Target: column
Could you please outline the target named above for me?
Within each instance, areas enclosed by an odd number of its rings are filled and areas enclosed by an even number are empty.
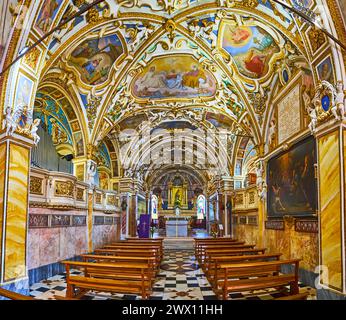
[[[318,173],[318,190],[320,217],[319,221],[320,245],[320,263],[328,273],[328,277],[320,277],[319,282],[322,287],[337,293],[346,293],[345,280],[346,257],[345,250],[345,239],[346,235],[345,230],[345,175],[346,129],[345,124],[337,122],[330,126],[326,126],[319,128],[316,135]]]
[[[228,215],[227,200],[227,195],[225,192],[224,199],[224,236],[228,236],[229,234],[229,219]]]
[[[27,138],[15,133],[11,136],[7,136],[3,132],[0,136],[0,244],[0,286],[4,288],[25,294],[29,294],[29,289],[27,263],[27,237],[29,190],[29,181],[31,150],[33,144],[32,139]]]
[[[137,234],[137,223],[136,219],[137,205],[136,207],[137,202],[136,197],[137,199],[136,194],[131,194],[129,198],[129,206],[128,225],[128,236],[133,237],[135,237]]]
[[[88,252],[92,252],[93,250],[93,216],[94,196],[94,190],[90,188],[88,191],[88,202],[87,221],[87,236],[88,248]]]

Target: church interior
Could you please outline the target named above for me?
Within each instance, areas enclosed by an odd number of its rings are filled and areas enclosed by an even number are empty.
[[[0,8],[0,299],[23,300],[346,300],[346,45],[346,0],[323,0],[1,0]]]

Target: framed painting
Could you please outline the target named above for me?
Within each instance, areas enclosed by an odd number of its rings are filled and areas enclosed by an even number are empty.
[[[319,80],[322,81],[324,80],[332,84],[335,84],[334,68],[333,65],[332,60],[330,55],[329,54],[317,67],[317,71]]]
[[[279,218],[286,215],[299,216],[311,216],[316,214],[317,204],[317,182],[315,176],[314,166],[316,162],[316,146],[314,137],[310,137],[293,146],[286,151],[274,157],[268,161],[267,170],[267,184],[268,188],[267,201],[267,205],[268,217]]]

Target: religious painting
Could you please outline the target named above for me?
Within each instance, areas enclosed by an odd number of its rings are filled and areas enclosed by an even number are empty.
[[[310,137],[293,146],[288,150],[269,160],[267,170],[267,179],[268,193],[267,197],[268,217],[283,217],[284,215],[303,216],[307,216],[316,214],[317,204],[317,183],[315,177],[316,149],[314,137]]]
[[[14,102],[14,106],[24,105],[25,106],[29,106],[30,104],[31,97],[33,86],[33,81],[28,78],[22,74],[19,74],[17,85],[17,88]]]
[[[80,126],[78,120],[77,121],[71,122],[71,125],[72,131],[76,132],[74,131],[78,131],[80,130]]]
[[[78,132],[74,134],[75,143],[76,145],[76,149],[77,151],[76,156],[80,156],[84,155],[84,148],[83,137],[81,132]]]
[[[79,164],[77,165],[76,166],[76,170],[75,174],[77,178],[77,180],[82,181],[84,181],[84,164]]]
[[[327,58],[320,63],[317,67],[317,69],[319,80],[323,81],[324,80],[332,84],[336,83],[335,82],[334,75],[334,70],[331,58],[329,55]]]
[[[190,55],[176,55],[174,56],[165,56],[153,59],[151,63],[135,78],[132,87],[132,93],[138,98],[146,98],[157,99],[206,97],[210,97],[214,96],[216,89],[216,82],[212,74],[205,70],[201,64]]]
[[[303,12],[304,12],[304,9],[307,9],[311,7],[311,5],[315,2],[312,0],[292,0],[292,3],[295,8]]]
[[[118,161],[112,161],[113,177],[114,177],[118,176]]]
[[[40,57],[41,51],[38,47],[35,47],[25,55],[23,59],[24,64],[26,65],[34,71],[36,71],[38,66],[38,62]],[[32,45],[32,42],[30,42],[30,45]]]
[[[37,19],[35,23],[35,27],[39,30],[41,34],[45,34],[49,32],[59,9],[60,5],[62,4],[63,0],[45,0],[39,13]]]
[[[271,35],[266,31],[260,27],[253,25],[236,26],[226,21],[222,21],[220,28],[221,31],[219,39],[219,46],[231,56],[232,56],[239,71],[244,76],[254,79],[258,79],[264,77],[269,72],[270,62],[273,56],[281,50]]]
[[[224,115],[219,113],[217,114],[211,112],[207,112],[206,114],[206,118],[205,119],[217,128],[223,128],[228,129],[232,126],[233,122],[230,118]]]
[[[140,215],[138,216],[145,214],[146,214],[146,202],[145,198],[141,197],[142,196],[137,196],[137,216]]]
[[[69,58],[69,64],[77,68],[81,76],[82,81],[90,85],[95,85],[100,84],[106,81],[112,66],[114,63],[124,52],[121,40],[116,34],[105,36],[99,38],[85,40],[74,49]]]
[[[345,25],[346,23],[346,0],[340,0],[336,3],[338,3],[340,7],[340,11],[342,15]]]
[[[62,108],[67,115],[69,119],[69,120],[73,120],[77,118],[77,117],[73,108],[67,98],[64,97],[64,98],[59,101],[62,107]]]
[[[106,172],[100,171],[99,174],[99,187],[104,190],[108,190],[109,188],[108,184],[109,180],[108,174]]]
[[[131,129],[135,129],[142,123],[148,119],[144,113],[140,113],[142,114],[138,114],[135,116],[126,118],[119,123],[120,130]]]

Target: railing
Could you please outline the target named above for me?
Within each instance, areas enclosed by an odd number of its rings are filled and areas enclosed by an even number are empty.
[[[32,167],[30,171],[30,194],[29,198],[30,206],[45,207],[64,209],[69,209],[73,208],[80,209],[87,209],[88,205],[89,191],[94,195],[93,204],[95,210],[107,212],[120,212],[119,205],[118,207],[119,201],[116,191],[104,190],[97,188],[90,189],[88,184],[77,180],[77,178],[71,174],[46,170]]]

